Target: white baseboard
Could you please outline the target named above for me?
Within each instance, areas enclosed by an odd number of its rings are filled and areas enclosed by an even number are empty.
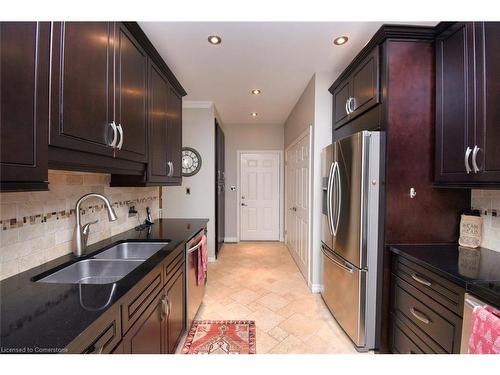
[[[209,256],[208,258],[208,262],[216,262],[216,260],[215,256]]]
[[[321,284],[311,284],[310,288],[312,293],[321,293],[323,290],[323,285]]]
[[[237,243],[239,242],[237,237],[225,237],[224,240],[225,243]]]

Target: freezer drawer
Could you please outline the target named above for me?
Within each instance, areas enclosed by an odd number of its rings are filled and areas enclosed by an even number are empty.
[[[322,294],[323,299],[335,318],[356,345],[360,347],[365,346],[365,301],[366,277],[366,271],[360,270],[345,261],[324,246],[322,246],[323,260],[323,264],[324,286]]]

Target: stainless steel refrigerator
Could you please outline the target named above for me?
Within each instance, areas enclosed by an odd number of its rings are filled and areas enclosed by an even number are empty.
[[[360,351],[378,348],[380,332],[381,266],[383,243],[382,234],[383,224],[383,216],[380,209],[383,196],[381,185],[381,176],[383,176],[384,134],[380,132],[363,131],[337,141],[323,150],[322,161],[323,184],[322,247],[323,271],[323,286],[322,297],[335,318]]]

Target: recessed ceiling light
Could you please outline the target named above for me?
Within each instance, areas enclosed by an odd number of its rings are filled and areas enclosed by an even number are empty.
[[[253,89],[251,92],[252,94],[257,95],[261,93],[261,90],[259,89]]]
[[[253,112],[250,114],[252,117],[255,117],[259,114],[257,112]]]
[[[346,43],[347,43],[348,39],[348,37],[346,36],[342,36],[334,39],[334,44],[337,45],[342,45]]]
[[[214,35],[212,35],[208,37],[208,42],[214,45],[216,45],[220,44],[222,40],[220,36]]]

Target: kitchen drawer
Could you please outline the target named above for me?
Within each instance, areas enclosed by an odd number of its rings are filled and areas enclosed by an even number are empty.
[[[394,275],[393,276],[393,314],[402,319],[405,318],[410,323],[409,326],[418,327],[418,330],[412,329],[425,341],[428,337],[449,353],[458,353],[460,346],[461,329],[462,319],[445,308],[405,281]]]
[[[67,348],[69,353],[96,354],[104,354],[111,353],[121,339],[121,323],[119,311],[119,306],[115,306],[106,312],[95,322],[73,341]]]
[[[395,256],[396,261],[393,264],[393,272],[402,279],[444,306],[461,317],[463,313],[464,288],[445,279],[434,272],[403,257],[399,256]]]
[[[174,273],[179,267],[184,265],[184,251],[182,251],[171,261],[166,264],[164,269],[165,269],[164,275],[165,275],[164,281],[168,281],[172,275],[173,271]]]
[[[122,322],[123,334],[128,331],[133,324],[140,316],[162,288],[162,268],[161,265],[154,269],[146,278],[142,280],[128,293],[128,297],[125,302],[122,303]]]
[[[405,354],[433,354],[436,352],[422,340],[410,329],[399,319],[396,316],[392,315],[392,326],[391,339],[392,353]]]

